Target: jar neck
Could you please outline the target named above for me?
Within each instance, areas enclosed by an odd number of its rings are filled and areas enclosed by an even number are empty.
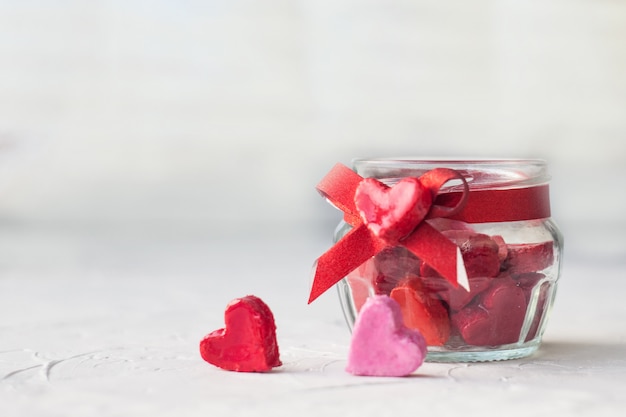
[[[505,189],[526,187],[547,184],[550,179],[545,161],[529,159],[463,160],[434,159],[430,160],[416,159],[382,159],[355,159],[352,163],[353,169],[360,175],[364,177],[372,177],[391,185],[406,177],[418,177],[435,168],[447,168],[456,170],[465,178],[471,190],[492,189]],[[450,188],[454,188],[454,184],[450,184]]]

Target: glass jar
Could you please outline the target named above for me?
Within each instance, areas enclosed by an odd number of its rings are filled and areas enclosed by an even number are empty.
[[[467,362],[511,359],[529,356],[538,349],[552,307],[561,265],[563,238],[549,214],[548,177],[546,162],[539,160],[415,160],[363,159],[353,161],[353,170],[362,177],[372,177],[390,186],[407,177],[418,177],[435,168],[448,168],[460,173],[467,183],[469,192],[466,206],[457,216],[423,220],[460,248],[467,278],[468,289],[454,286],[429,265],[401,244],[386,247],[343,278],[338,285],[341,304],[350,329],[366,298],[373,295],[386,294],[398,301],[402,309],[405,324],[420,330],[428,342],[427,362]],[[439,196],[460,191],[459,181],[450,181],[439,190]],[[353,228],[343,220],[337,227],[334,237],[335,243]]]

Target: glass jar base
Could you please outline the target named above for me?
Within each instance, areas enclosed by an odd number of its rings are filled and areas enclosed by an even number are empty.
[[[537,351],[539,344],[533,344],[522,347],[474,351],[452,351],[448,350],[444,351],[429,351],[426,358],[426,362],[445,363],[456,363],[479,362],[498,361],[516,359],[527,357],[531,355]]]

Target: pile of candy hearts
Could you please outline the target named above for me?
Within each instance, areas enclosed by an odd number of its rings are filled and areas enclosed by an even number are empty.
[[[461,250],[468,278],[470,291],[452,285],[435,271],[402,246],[392,247],[386,249],[354,271],[347,278],[358,311],[370,294],[388,295],[400,304],[405,323],[410,327],[420,329],[429,346],[443,346],[453,348],[461,346],[495,346],[518,342],[532,293],[537,285],[546,278],[542,271],[554,263],[553,245],[552,241],[529,244],[508,244],[499,236],[490,236],[469,230],[442,230],[444,235],[457,244]],[[525,339],[530,340],[536,336],[546,301],[546,286],[540,289],[535,318]]]

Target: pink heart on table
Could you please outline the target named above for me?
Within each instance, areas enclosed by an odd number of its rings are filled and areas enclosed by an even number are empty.
[[[355,192],[355,205],[360,216],[369,229],[377,236],[388,241],[396,242],[410,234],[415,228],[427,215],[433,200],[432,193],[416,178],[404,178],[394,185],[390,187],[373,178],[362,179]]]
[[[346,371],[355,375],[374,376],[406,376],[415,371],[423,362],[427,352],[427,346],[424,338],[418,330],[410,329],[404,325],[400,307],[396,301],[385,295],[379,295],[368,298],[357,317],[353,331],[348,357]]]
[[[526,313],[527,304],[524,292],[510,277],[504,278],[497,278],[494,284],[469,305],[452,315],[452,321],[467,344],[477,346],[494,346],[518,342]]]

